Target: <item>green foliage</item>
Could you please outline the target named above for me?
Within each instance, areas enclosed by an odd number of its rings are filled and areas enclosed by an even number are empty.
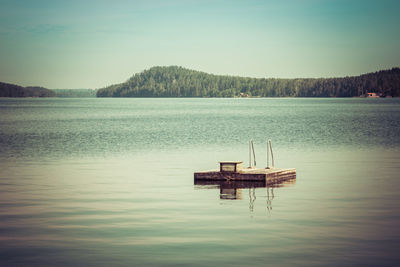
[[[51,90],[41,87],[24,87],[12,84],[4,83],[0,83],[0,97],[53,97],[55,96],[55,92]]]
[[[97,91],[97,97],[239,97],[241,94],[258,97],[348,97],[359,96],[368,92],[375,92],[383,95],[400,96],[400,69],[398,68],[376,72],[354,77],[336,78],[304,79],[279,79],[271,78],[267,79],[214,75],[175,66],[167,67],[154,67],[133,76],[124,83],[108,86]]]
[[[74,98],[81,97],[96,97],[96,90],[90,89],[54,89],[52,90],[56,93],[56,97]]]

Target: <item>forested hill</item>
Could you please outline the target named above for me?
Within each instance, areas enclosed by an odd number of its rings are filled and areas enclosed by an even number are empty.
[[[17,85],[5,83],[0,82],[0,97],[55,97],[55,92],[51,90],[41,87],[24,87]]]
[[[308,78],[288,79],[266,78],[251,78],[231,76],[214,75],[170,65],[169,67],[154,67],[133,76],[127,81],[123,83],[109,86],[98,90],[97,97],[232,97],[244,95],[264,97],[350,97],[363,95],[367,92],[373,92],[386,96],[400,96],[400,67],[352,77],[336,78]]]

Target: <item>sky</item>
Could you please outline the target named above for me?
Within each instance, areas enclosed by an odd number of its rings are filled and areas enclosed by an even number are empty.
[[[371,1],[367,0],[241,0],[142,0],[135,1],[121,0],[65,0],[0,0],[0,81],[27,86],[42,86],[53,89],[60,88],[100,88],[125,81],[134,74],[155,66],[165,66],[176,65],[209,73],[263,78],[294,78],[351,76],[400,66],[400,1],[382,0]]]

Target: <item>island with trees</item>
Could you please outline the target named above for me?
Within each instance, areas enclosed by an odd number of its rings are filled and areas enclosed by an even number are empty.
[[[56,96],[55,92],[49,89],[37,86],[35,86],[23,87],[18,85],[0,82],[0,97],[54,97]]]
[[[156,66],[134,75],[124,83],[112,85],[98,90],[97,97],[238,97],[242,96],[263,97],[354,97],[366,95],[369,92],[374,92],[378,95],[383,96],[391,96],[396,97],[400,96],[400,68],[396,68],[365,74],[358,76],[335,78],[297,78],[293,79],[271,78],[255,78],[208,74],[208,73],[192,70],[177,66],[170,66],[166,67]]]
[[[13,84],[0,82],[0,97],[67,97],[69,98],[96,97],[96,90],[92,89],[49,89],[42,87],[37,86],[33,86],[25,87]]]

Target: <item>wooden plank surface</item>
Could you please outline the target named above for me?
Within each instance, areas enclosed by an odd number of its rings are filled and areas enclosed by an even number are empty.
[[[282,169],[280,168],[264,169],[246,168],[248,169],[243,169],[239,172],[221,172],[216,170],[197,172],[194,173],[194,180],[211,180],[244,181],[265,181],[267,185],[278,183],[291,179],[296,179],[296,169],[292,168]]]

